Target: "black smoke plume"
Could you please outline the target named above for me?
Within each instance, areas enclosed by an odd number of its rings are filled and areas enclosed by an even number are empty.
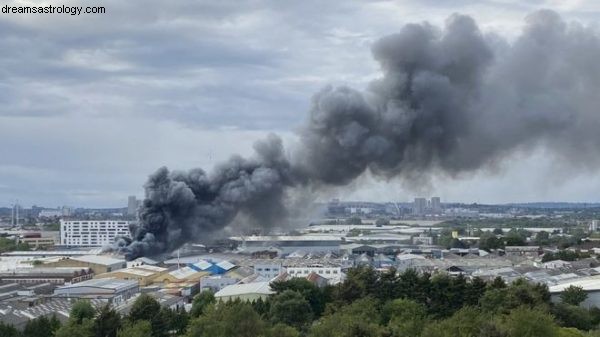
[[[119,241],[119,250],[129,258],[172,250],[189,241],[200,241],[225,227],[239,216],[267,227],[286,215],[286,196],[298,186],[316,191],[327,186],[348,184],[367,171],[381,177],[417,180],[439,172],[452,176],[493,165],[515,151],[543,146],[563,160],[597,163],[600,153],[600,103],[600,41],[597,31],[577,23],[566,23],[553,11],[539,11],[528,16],[522,34],[510,43],[495,34],[482,34],[473,18],[457,14],[448,18],[443,29],[426,23],[406,25],[399,33],[382,38],[372,45],[373,56],[380,63],[383,76],[362,92],[345,87],[326,88],[314,96],[308,120],[301,130],[299,146],[286,154],[279,138],[273,135],[255,145],[256,155],[249,159],[235,156],[209,173],[197,168],[187,172],[169,172],[165,167],[152,174],[145,186],[146,198],[140,211],[140,224],[130,241]]]

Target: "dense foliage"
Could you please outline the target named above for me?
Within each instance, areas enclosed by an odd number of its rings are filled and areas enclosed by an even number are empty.
[[[524,337],[533,336],[568,337],[599,336],[600,308],[587,309],[577,306],[587,298],[580,288],[568,288],[559,303],[551,303],[547,286],[531,284],[523,280],[518,280],[509,285],[498,278],[489,283],[477,278],[471,280],[458,276],[420,274],[412,270],[398,273],[394,270],[379,272],[367,267],[350,269],[346,281],[338,285],[320,288],[303,279],[272,283],[275,294],[265,300],[261,299],[251,303],[238,301],[224,303],[216,301],[211,292],[197,294],[190,314],[161,307],[158,302],[148,295],[141,295],[134,303],[128,315],[122,317],[109,307],[93,310],[87,301],[74,304],[69,321],[61,326],[55,318],[40,318],[30,321],[23,333],[4,325],[0,325],[0,335],[10,337],[151,337],[300,337],[397,337],[405,336],[424,337]]]

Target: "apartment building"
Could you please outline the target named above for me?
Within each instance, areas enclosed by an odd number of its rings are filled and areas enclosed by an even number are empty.
[[[129,221],[95,220],[74,220],[70,221],[60,220],[60,244],[67,246],[102,246],[113,243],[116,237],[121,237],[123,236],[130,237],[129,225]]]

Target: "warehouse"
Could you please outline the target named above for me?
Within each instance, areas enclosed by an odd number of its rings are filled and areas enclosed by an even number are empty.
[[[94,279],[85,281],[78,283],[57,288],[54,292],[55,296],[60,297],[72,298],[103,299],[114,305],[119,305],[139,292],[139,286],[137,281],[133,280],[120,280],[113,278],[105,278],[101,279]]]
[[[87,255],[83,256],[61,258],[44,264],[43,267],[84,267],[91,268],[95,274],[101,274],[121,269],[126,267],[126,261],[103,255]]]
[[[159,282],[163,279],[160,277],[167,273],[169,269],[150,265],[140,265],[135,267],[121,269],[111,272],[100,274],[95,277],[98,278],[114,278],[122,280],[137,280],[140,286],[146,286],[151,284],[155,282]]]
[[[21,284],[34,284],[49,283],[62,285],[68,283],[76,283],[91,279],[93,278],[94,273],[90,268],[82,267],[63,267],[59,268],[20,268],[0,273],[0,282],[13,282]]]

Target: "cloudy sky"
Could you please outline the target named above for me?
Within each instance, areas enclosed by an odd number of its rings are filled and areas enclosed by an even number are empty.
[[[484,32],[494,32],[510,39],[519,35],[526,14],[541,8],[554,9],[566,20],[594,26],[600,17],[600,2],[592,0],[501,0],[479,1],[457,0],[351,1],[160,1],[156,0],[136,1],[97,0],[93,1],[4,1],[0,4],[103,5],[107,14],[72,16],[66,15],[0,14],[0,207],[18,198],[23,205],[107,207],[124,206],[128,195],[143,195],[143,184],[149,174],[164,164],[172,169],[207,168],[235,153],[249,154],[254,140],[276,131],[289,143],[295,142],[295,132],[305,119],[311,96],[326,85],[347,85],[360,89],[381,75],[370,51],[371,44],[380,37],[398,31],[405,23],[427,21],[440,25],[452,13],[459,12],[473,16]],[[456,179],[433,177],[432,183],[417,190],[408,190],[396,181],[383,182],[367,177],[351,187],[330,192],[325,198],[388,200],[407,201],[417,195],[439,195],[445,200],[472,202],[549,201],[600,201],[600,175],[592,171],[576,172],[559,169],[548,153],[541,151],[515,154],[493,170],[485,170]]]

